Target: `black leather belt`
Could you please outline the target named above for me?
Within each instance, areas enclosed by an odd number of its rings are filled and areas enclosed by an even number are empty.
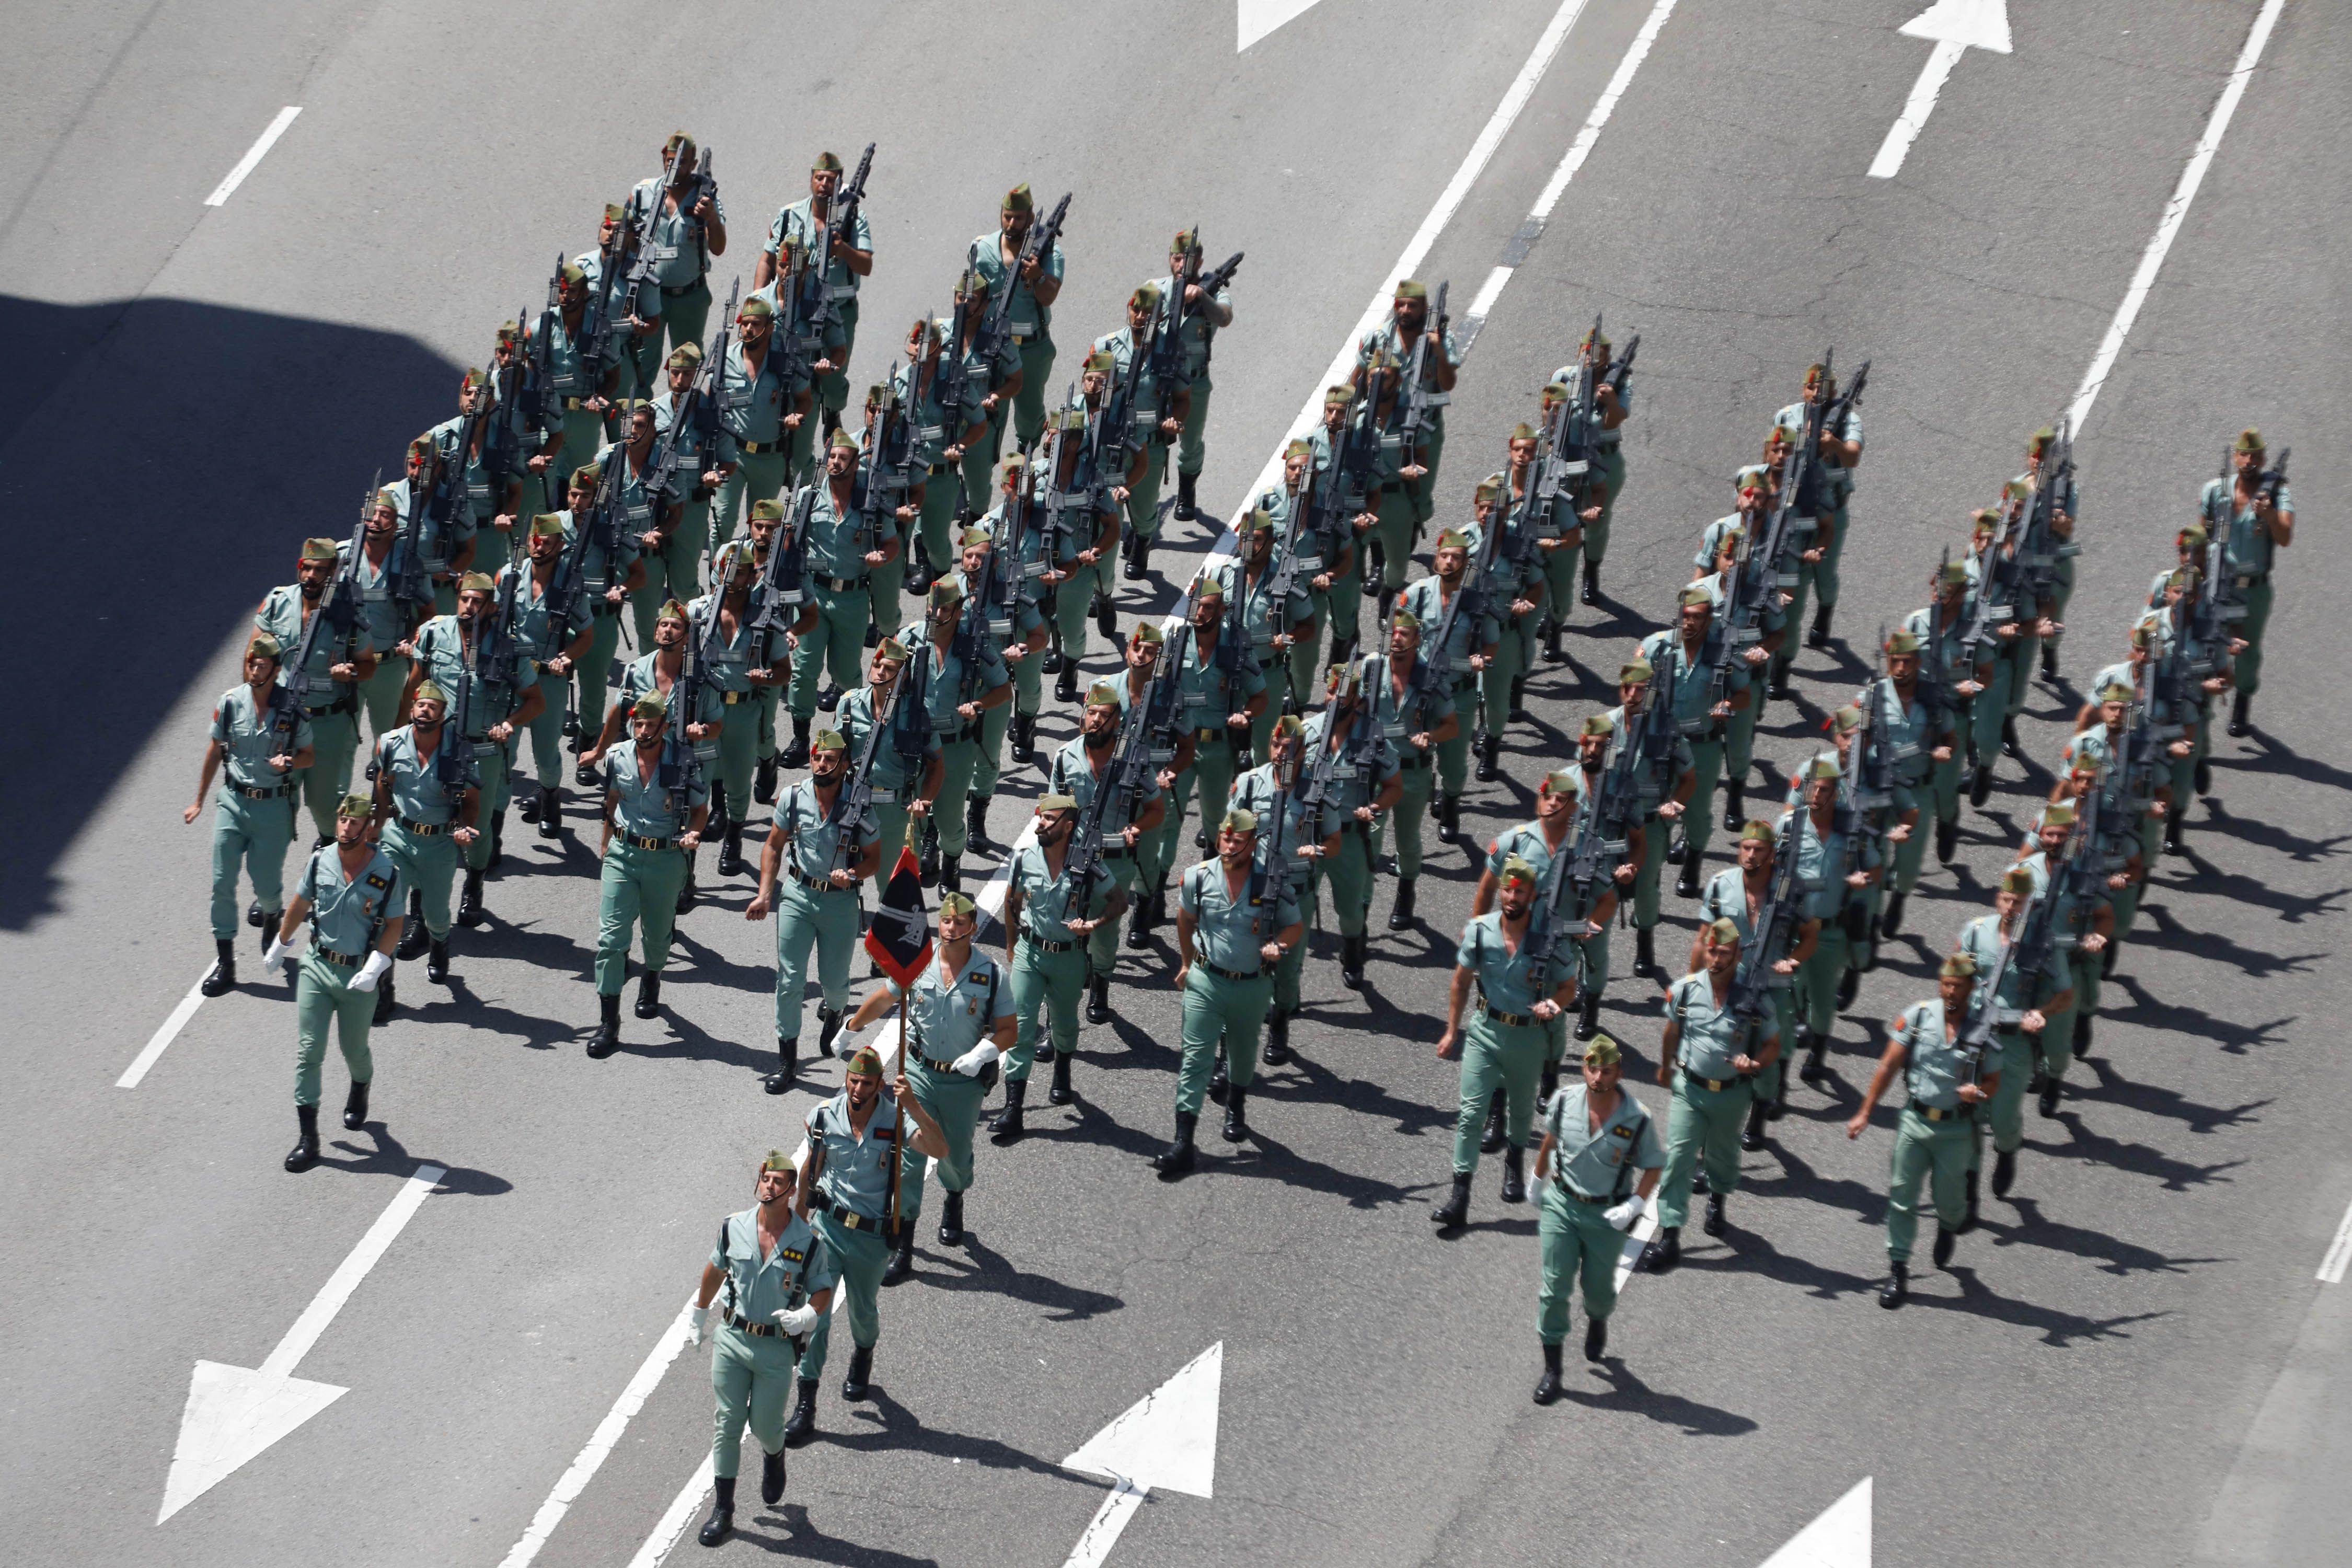
[[[725,1319],[727,1325],[741,1332],[757,1337],[777,1337],[782,1334],[782,1326],[772,1321],[764,1323],[755,1322],[736,1315],[729,1314]]]
[[[704,279],[698,276],[694,282],[685,286],[678,287],[660,286],[660,294],[665,300],[680,298],[691,293],[703,285]]]
[[[623,836],[625,843],[633,847],[655,852],[677,848],[677,840],[673,838],[651,837],[625,832]]]
[[[294,791],[290,784],[264,788],[246,785],[229,782],[226,786],[228,790],[240,797],[254,800],[266,800],[289,796]]]
[[[405,832],[415,837],[428,837],[445,835],[450,832],[453,823],[432,824],[423,823],[402,816],[395,816],[398,826]]]
[[[606,601],[600,601],[592,605],[593,616],[596,618],[618,616],[621,606]]]
[[[747,440],[740,440],[736,443],[742,453],[751,455],[761,455],[782,451],[789,443],[789,437],[768,442],[757,442]]]
[[[926,1056],[917,1055],[916,1060],[936,1075],[944,1075],[963,1076],[956,1073],[953,1061],[936,1060]]]
[[[1477,1003],[1477,1011],[1480,1016],[1488,1017],[1502,1025],[1512,1026],[1523,1026],[1541,1022],[1529,1015],[1520,1015],[1505,1012],[1493,1008],[1482,994]]]
[[[1076,940],[1055,942],[1040,939],[1024,931],[1022,940],[1027,945],[1040,952],[1049,953],[1061,953],[1075,951],[1083,944]]]
[[[576,396],[566,396],[562,399],[562,407],[566,413],[581,411],[586,399]]]
[[[1691,1073],[1685,1068],[1683,1075],[1687,1081],[1703,1087],[1713,1092],[1719,1092],[1743,1080],[1737,1079],[1724,1079],[1702,1078]]]
[[[828,879],[812,879],[794,869],[791,873],[792,879],[803,887],[817,892],[827,892],[847,890],[836,889]]]
[[[883,1229],[885,1223],[882,1218],[865,1216],[831,1199],[820,1195],[813,1200],[811,1206],[814,1212],[831,1218],[845,1229],[877,1231]]]
[[[1228,727],[1221,724],[1216,726],[1200,727],[1192,731],[1196,745],[1221,741],[1230,742]]]
[[[1257,971],[1244,973],[1229,970],[1202,958],[1201,964],[1213,974],[1231,981],[1246,982],[1261,977],[1265,972],[1262,968]]]
[[[323,946],[314,941],[309,951],[310,955],[318,957],[339,967],[356,969],[364,963],[364,955],[346,955],[335,950]]]
[[[342,698],[323,706],[305,706],[304,710],[306,716],[315,719],[342,712],[355,712],[357,708],[356,700],[350,698]]]
[[[1973,1117],[1974,1108],[1965,1105],[1948,1108],[1923,1107],[1913,1105],[1912,1109],[1927,1121],[1934,1122]]]
[[[814,574],[812,577],[817,585],[832,592],[842,593],[856,591],[866,587],[870,579],[864,576],[853,578],[829,576],[822,574]]]
[[[1562,1194],[1573,1201],[1589,1205],[1609,1205],[1612,1202],[1612,1194],[1589,1195],[1577,1191],[1562,1180],[1555,1177],[1554,1184]]]
[[[740,691],[726,690],[720,693],[722,706],[740,705],[752,699],[753,693],[749,690]]]
[[[1400,754],[1397,760],[1397,765],[1400,772],[1416,771],[1433,764],[1434,757],[1420,754],[1416,747],[1412,754]]]

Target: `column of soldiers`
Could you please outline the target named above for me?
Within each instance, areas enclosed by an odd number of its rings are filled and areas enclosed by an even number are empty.
[[[1066,1105],[1080,1022],[1107,1023],[1118,960],[1173,918],[1183,1023],[1173,1138],[1153,1159],[1167,1180],[1192,1172],[1204,1100],[1240,1143],[1257,1068],[1288,1060],[1307,943],[1328,890],[1343,985],[1363,985],[1378,874],[1397,876],[1386,929],[1412,927],[1426,823],[1457,841],[1468,777],[1495,778],[1533,672],[1558,663],[1573,602],[1594,605],[1619,491],[1632,362],[1594,323],[1454,527],[1436,525],[1433,498],[1460,354],[1437,293],[1409,279],[1272,486],[1234,521],[1236,549],[1192,579],[1174,616],[1117,629],[1118,583],[1145,578],[1166,518],[1194,518],[1214,333],[1231,322],[1234,260],[1208,274],[1191,229],[1051,399],[1063,218],[1016,185],[963,258],[946,316],[918,320],[851,421],[847,369],[874,253],[863,206],[866,169],[823,153],[705,343],[726,224],[707,155],[684,135],[551,282],[545,309],[499,329],[490,366],[461,379],[458,413],[409,443],[404,478],[369,490],[352,538],[305,540],[295,582],[263,599],[239,686],[220,700],[192,822],[220,768],[209,995],[235,987],[238,877],[271,973],[310,924],[298,972],[297,1171],[316,1162],[320,1068],[331,1016],[351,1074],[345,1125],[367,1121],[371,1026],[394,1011],[396,959],[449,979],[451,925],[481,926],[509,804],[546,839],[563,837],[567,786],[593,791],[601,862],[593,1058],[616,1050],[632,942],[641,952],[635,1016],[657,1018],[667,955],[709,840],[719,878],[753,877],[746,919],[778,917],[774,1095],[797,1083],[811,949],[820,992],[816,1050],[897,1009],[913,1031],[894,1086],[865,1050],[811,1129],[812,1168],[787,1181],[763,1164],[758,1208],[728,1222],[701,1299],[727,1282],[719,1539],[742,1423],[774,1436],[772,1376],[799,1384],[782,1441],[806,1439],[829,1321],[807,1304],[842,1286],[857,1341],[846,1394],[871,1370],[877,1287],[910,1273],[923,1162],[940,1161],[942,1244],[960,1241],[982,1100],[1002,1073],[997,1145],[1023,1138],[1034,1066]],[[1543,1401],[1557,1394],[1572,1279],[1585,1281],[1588,1357],[1602,1353],[1620,1235],[1655,1214],[1643,1267],[1673,1268],[1694,1193],[1711,1234],[1797,1081],[1821,1081],[1841,1013],[1901,921],[1932,835],[1939,865],[1953,858],[1961,795],[1982,806],[2035,676],[2054,683],[2075,550],[2073,459],[2063,430],[2043,430],[1957,562],[1947,558],[1773,817],[1748,815],[1756,731],[1805,646],[1827,647],[1863,437],[1859,393],[1822,363],[1735,479],[1735,510],[1707,526],[1675,615],[1617,668],[1616,705],[1581,721],[1574,762],[1543,773],[1534,820],[1494,837],[1458,952],[1438,1054],[1464,1064],[1451,1185],[1432,1218],[1459,1227],[1481,1154],[1501,1153],[1506,1204],[1541,1186]],[[2177,850],[2221,694],[2246,731],[2276,549],[2293,541],[2283,469],[2246,431],[2067,744],[2063,773],[1989,916],[1966,928],[1930,1001],[1898,1017],[1852,1133],[1899,1073],[1908,1091],[1892,1169],[1886,1305],[1901,1304],[1922,1182],[1938,1213],[1937,1263],[1975,1215],[1982,1111],[1999,1196],[2013,1184],[2025,1098],[2053,1115],[2155,856]],[[850,994],[866,885],[909,848],[940,897],[939,967],[916,985]],[[1664,1132],[1620,1084],[1624,1048],[1598,1028],[1615,922],[1634,927],[1633,975],[1664,995]],[[1032,830],[1007,850],[986,829],[1005,747],[1046,773]],[[979,949],[966,859],[1002,857],[1003,963]],[[1657,956],[1664,870],[1702,916],[1678,979]],[[790,1281],[758,1280],[793,1203],[813,1222]],[[1080,731],[1049,755],[1035,742],[1046,674]],[[317,834],[290,901],[282,882],[300,802]],[[1706,877],[1719,793],[1734,863]],[[762,1342],[786,1322],[807,1342],[774,1365]],[[1091,635],[1108,639],[1116,673],[1086,679]],[[365,710],[368,787],[350,791]],[[1200,858],[1178,874],[1194,797]]]

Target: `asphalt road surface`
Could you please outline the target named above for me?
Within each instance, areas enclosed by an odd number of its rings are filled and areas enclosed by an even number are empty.
[[[648,1563],[709,1450],[707,1352],[656,1353],[751,1167],[838,1078],[762,1096],[773,928],[740,919],[747,886],[722,885],[684,924],[657,1024],[629,1020],[614,1057],[592,1063],[593,822],[576,798],[560,846],[519,832],[489,894],[491,922],[457,941],[446,991],[404,975],[401,1016],[377,1035],[374,1120],[314,1173],[280,1171],[292,1020],[283,985],[256,984],[194,1009],[134,1088],[116,1083],[203,973],[209,828],[182,826],[211,700],[234,681],[245,616],[309,533],[340,532],[368,475],[445,413],[457,374],[684,125],[713,149],[745,271],[811,153],[877,142],[877,261],[856,374],[877,379],[897,324],[943,306],[961,247],[1015,180],[1072,193],[1063,363],[1160,268],[1167,234],[1246,251],[1221,337],[1203,506],[1238,505],[1405,254],[1461,308],[1509,254],[1451,413],[1440,512],[1460,517],[1538,389],[1594,312],[1643,338],[1606,606],[1534,680],[1506,773],[1467,805],[1482,839],[1530,812],[1530,785],[1635,638],[1663,620],[1705,523],[1811,358],[1871,359],[1864,462],[1834,653],[1799,661],[1801,713],[1777,709],[1759,754],[1789,764],[1861,674],[1874,627],[1920,604],[1936,556],[2083,384],[2254,28],[2268,31],[2241,101],[2095,402],[2080,446],[2084,556],[2059,689],[2037,685],[2025,721],[2033,771],[1966,818],[1771,1148],[1748,1158],[1733,1229],[1622,1297],[1609,1359],[1538,1410],[1534,1214],[1496,1202],[1492,1161],[1453,1240],[1428,1235],[1444,1185],[1454,1071],[1432,1055],[1470,887],[1465,848],[1433,856],[1418,927],[1388,933],[1378,896],[1370,986],[1339,985],[1336,933],[1318,933],[1296,1061],[1272,1072],[1239,1148],[1174,1187],[1144,1157],[1168,1134],[1176,1033],[1171,939],[1126,955],[1110,1026],[1088,1029],[1077,1103],[1008,1152],[983,1145],[962,1247],[887,1294],[874,1400],[826,1387],[782,1510],[746,1491],[730,1561],[766,1552],[859,1565],[1061,1561],[1105,1500],[1060,1462],[1213,1345],[1223,1347],[1213,1497],[1153,1490],[1111,1551],[1118,1563],[1759,1563],[1868,1477],[1882,1563],[2334,1563],[2352,1527],[2344,1285],[2321,1266],[2352,1199],[2352,1088],[2331,1025],[2352,1001],[2337,962],[2352,845],[2352,700],[2329,628],[2348,474],[2327,435],[2351,412],[2342,247],[2352,207],[2352,16],[2313,1],[2018,0],[2011,51],[1960,60],[1897,177],[1864,174],[1933,46],[1898,32],[1916,0],[1734,6],[1719,0],[1327,0],[1237,54],[1233,4],[563,7],[89,5],[18,17],[0,68],[0,491],[20,565],[0,581],[16,732],[0,782],[0,1535],[21,1562]],[[2284,562],[2258,735],[2221,744],[2185,858],[2168,858],[2058,1119],[1946,1272],[1880,1311],[1887,1120],[1843,1137],[1885,1018],[1930,990],[1932,969],[2027,821],[2089,671],[2119,655],[2135,603],[2224,443],[2242,425],[2294,447],[2302,525]],[[159,1524],[197,1362],[349,1390]],[[1620,940],[1605,1021],[1660,1110],[1654,997]],[[1171,604],[1213,524],[1177,525],[1151,595],[1125,592],[1123,617]],[[296,1328],[363,1237],[405,1218],[318,1332]],[[218,205],[204,204],[281,107],[302,112]],[[1024,820],[1038,775],[1012,769],[991,820]],[[1671,898],[1661,954],[1679,954],[1690,905]]]

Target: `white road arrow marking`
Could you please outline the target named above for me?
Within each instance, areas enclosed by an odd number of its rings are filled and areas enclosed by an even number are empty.
[[[1313,7],[1318,0],[1237,0],[1237,53],[1244,51],[1255,43]]]
[[[1939,92],[1966,49],[1975,47],[2005,54],[2012,48],[2004,0],[1937,0],[1930,8],[1897,30],[1904,36],[1932,40],[1936,44],[1900,115],[1887,133],[1868,171],[1870,177],[1891,178],[1899,171],[1911,146],[1932,112]]]
[[[161,1523],[346,1393],[345,1388],[296,1378],[290,1374],[446,1172],[441,1166],[425,1165],[415,1173],[257,1370],[197,1361],[157,1522]]]
[[[1764,1563],[1761,1568],[1870,1568],[1872,1558],[1872,1479],[1866,1477]]]
[[[1062,1462],[1062,1468],[1107,1478],[1116,1484],[1066,1562],[1064,1568],[1099,1568],[1146,1495],[1154,1488],[1205,1498],[1212,1497],[1220,1400],[1223,1346],[1219,1341],[1152,1393],[1121,1415]]]

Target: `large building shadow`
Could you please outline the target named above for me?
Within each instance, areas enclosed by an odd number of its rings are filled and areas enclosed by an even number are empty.
[[[22,931],[60,907],[56,866],[103,800],[268,586],[289,580],[300,539],[314,532],[348,536],[372,473],[395,474],[407,439],[454,411],[457,366],[405,334],[165,298],[66,306],[0,293],[0,513],[15,543],[11,569],[0,576],[0,645],[18,680],[8,766],[0,770],[0,930]]]

